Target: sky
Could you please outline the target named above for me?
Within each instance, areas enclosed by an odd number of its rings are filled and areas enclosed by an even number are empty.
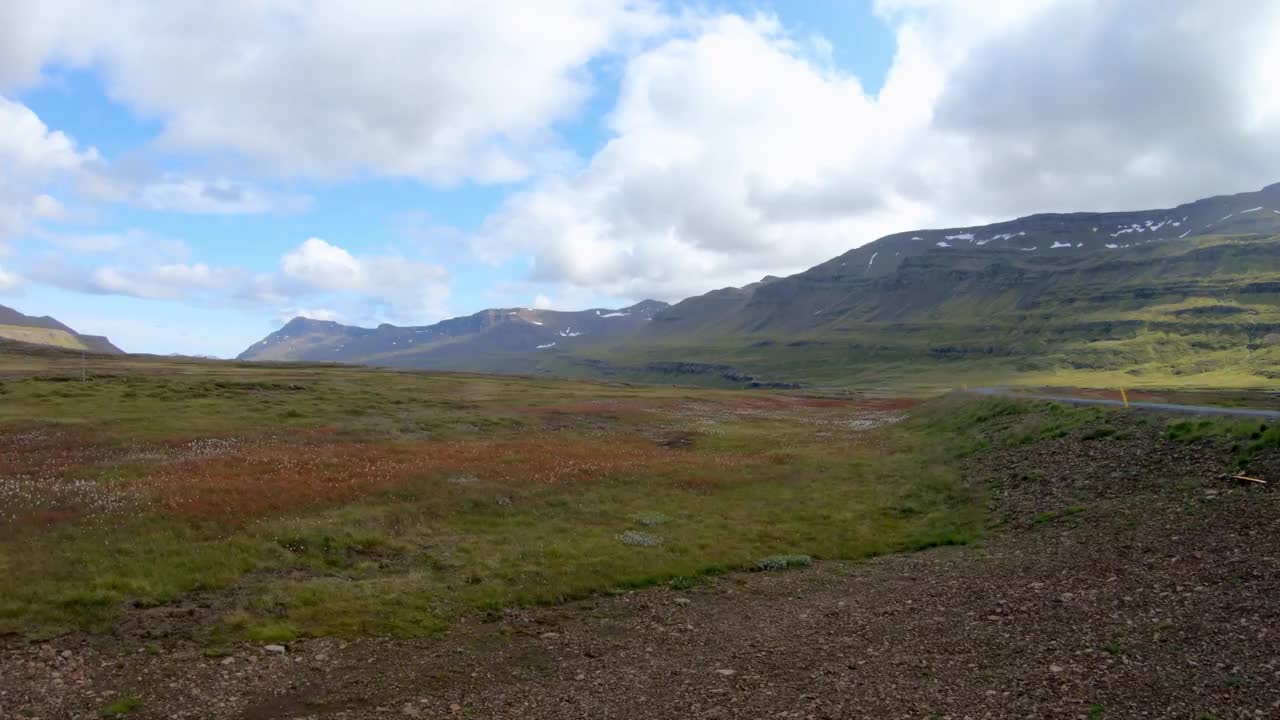
[[[983,223],[1032,213],[1165,207],[1211,195],[1255,190],[1280,180],[1280,3],[1269,0],[799,0],[679,3],[656,0],[219,0],[118,0],[8,0],[0,5],[0,304],[61,320],[83,333],[105,334],[126,351],[233,356],[296,315],[368,326],[425,324],[491,307],[616,308],[650,297],[667,301],[799,271],[895,231]]]

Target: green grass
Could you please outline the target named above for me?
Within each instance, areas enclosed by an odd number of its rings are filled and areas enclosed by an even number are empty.
[[[887,553],[972,543],[986,522],[983,489],[967,483],[958,471],[963,458],[990,448],[1013,448],[1077,433],[1093,442],[1109,442],[1112,411],[958,395],[928,402],[897,425],[857,433],[846,426],[863,409],[819,404],[802,407],[758,393],[452,374],[407,374],[324,367],[243,368],[232,364],[121,361],[85,383],[65,382],[57,365],[8,374],[0,386],[0,444],[34,428],[72,433],[74,452],[49,458],[62,480],[123,497],[174,466],[165,453],[205,437],[269,440],[262,457],[200,460],[173,492],[213,481],[250,479],[252,483],[204,504],[240,503],[254,512],[206,515],[157,510],[61,516],[74,503],[40,506],[54,515],[0,526],[0,632],[42,637],[71,631],[112,632],[125,614],[193,599],[205,607],[187,629],[216,649],[238,640],[281,644],[309,636],[415,636],[441,631],[460,615],[563,601],[661,584],[685,590],[727,571],[804,566],[810,560],[856,560]],[[257,506],[253,501],[270,495],[276,465],[299,462],[298,449],[309,463],[289,481],[322,494],[318,501]],[[380,484],[348,493],[322,495],[379,459],[426,458],[407,470],[377,469]],[[661,538],[648,546],[621,542],[629,531]],[[477,451],[474,466],[449,464],[460,449]],[[1268,428],[1240,447],[1275,442]],[[1209,428],[1169,429],[1185,440]],[[1069,507],[1044,522],[1080,511]]]
[[[853,560],[885,553],[967,543],[980,536],[983,514],[981,492],[964,484],[955,464],[970,436],[949,431],[945,414],[926,411],[911,422],[861,435],[838,429],[851,410],[839,408],[736,412],[739,403],[754,402],[761,394],[461,375],[389,373],[339,368],[247,368],[168,362],[119,366],[87,383],[58,381],[56,368],[4,380],[0,434],[41,426],[84,434],[80,447],[101,449],[102,458],[74,462],[61,472],[93,487],[126,492],[168,466],[155,451],[203,437],[271,438],[282,447],[321,447],[335,441],[393,456],[433,454],[457,443],[485,448],[532,437],[538,442],[493,453],[466,484],[448,482],[458,473],[427,469],[405,473],[381,489],[298,509],[207,519],[150,511],[0,527],[0,631],[40,637],[70,631],[110,632],[126,612],[199,598],[208,606],[192,629],[214,648],[239,639],[278,644],[309,636],[420,635],[439,631],[461,614],[519,605],[544,604],[659,584],[686,587],[727,570],[748,570],[774,556]],[[654,436],[636,464],[581,474],[581,480],[548,483],[526,475],[531,462],[569,447],[585,448],[605,459],[623,445]],[[210,461],[213,477],[270,472],[270,457],[237,464]],[[661,544],[643,548],[618,541],[628,531],[661,536]],[[689,447],[666,449],[658,442],[673,430],[695,438]],[[689,405],[714,408],[710,420],[685,414]],[[580,410],[579,403],[605,403],[604,410]]]
[[[1173,421],[1168,424],[1166,435],[1171,440],[1188,444],[1213,440],[1226,444],[1234,455],[1234,464],[1230,469],[1236,471],[1246,470],[1254,459],[1263,453],[1280,449],[1280,425],[1263,421],[1228,418],[1201,418]]]

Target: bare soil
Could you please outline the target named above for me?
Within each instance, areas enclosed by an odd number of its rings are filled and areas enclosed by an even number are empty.
[[[1081,434],[977,455],[967,464],[970,480],[989,488],[993,528],[982,545],[886,557],[857,565],[818,563],[808,570],[732,575],[686,591],[660,588],[555,607],[507,611],[465,620],[443,637],[414,640],[309,640],[293,643],[282,656],[245,644],[224,657],[208,657],[204,647],[177,638],[144,645],[134,634],[117,637],[70,636],[7,650],[0,657],[0,718],[95,718],[115,700],[137,699],[131,718],[560,718],[1280,718],[1280,493],[1219,478],[1226,454],[1211,444],[1186,446],[1165,441],[1154,426],[1125,421],[1116,436],[1087,440]]]

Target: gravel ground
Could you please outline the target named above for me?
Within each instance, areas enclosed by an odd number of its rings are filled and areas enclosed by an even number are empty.
[[[208,658],[201,647],[175,640],[148,646],[131,637],[73,637],[7,650],[0,658],[0,718],[95,718],[112,702],[135,697],[141,705],[130,718],[593,718],[1187,718],[1280,718],[1280,493],[1218,479],[1222,458],[1212,447],[1165,444],[1154,430],[1136,425],[1114,439],[1064,438],[1018,449],[987,452],[970,463],[970,476],[991,488],[992,514],[1001,524],[981,546],[886,557],[858,565],[819,563],[809,570],[734,575],[682,593],[660,588],[553,608],[510,612],[469,619],[442,638],[418,640],[302,641],[279,656],[245,645],[226,658]]]

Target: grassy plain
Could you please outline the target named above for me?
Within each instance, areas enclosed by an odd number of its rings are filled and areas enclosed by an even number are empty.
[[[25,636],[149,627],[203,638],[213,646],[228,640],[286,641],[303,635],[416,635],[438,631],[459,615],[664,583],[686,586],[727,570],[801,564],[800,556],[852,560],[900,550],[970,542],[982,531],[982,494],[963,483],[953,461],[972,438],[942,425],[956,419],[936,411],[896,423],[917,400],[766,393],[455,374],[399,373],[319,365],[274,366],[95,357],[83,383],[78,356],[0,354],[0,575],[0,632]]]

